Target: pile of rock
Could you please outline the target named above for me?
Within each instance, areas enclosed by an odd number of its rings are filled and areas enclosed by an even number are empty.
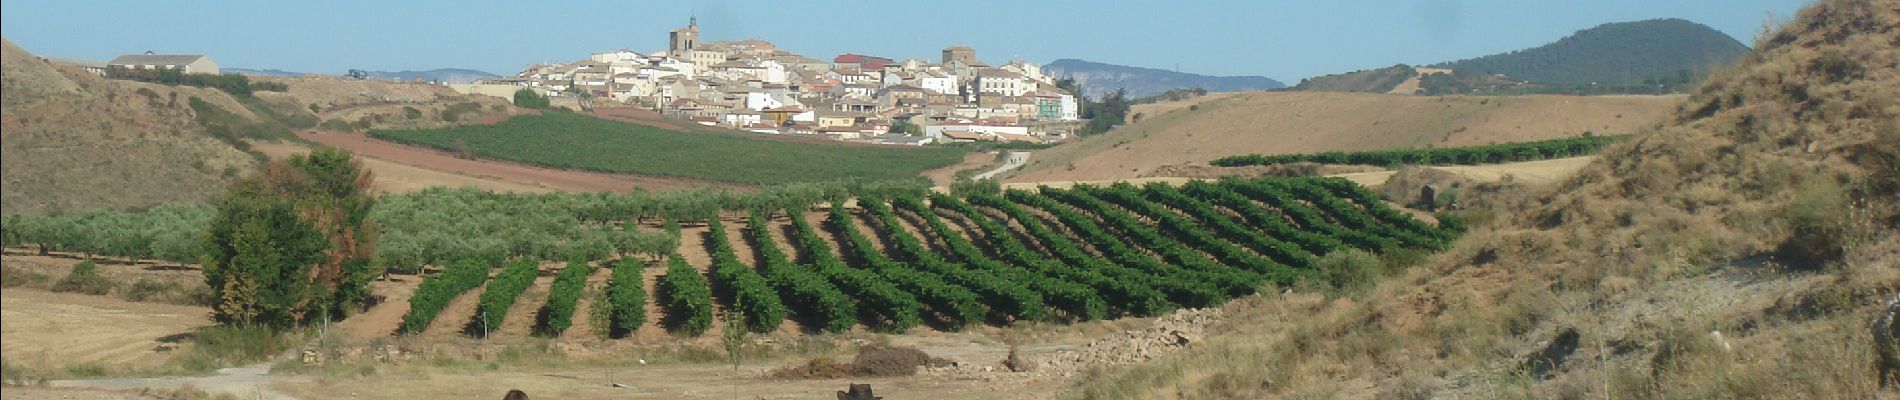
[[[1151,327],[1140,330],[1125,331],[1096,340],[1080,348],[1054,353],[1040,360],[1029,361],[1036,364],[1035,370],[1066,376],[1093,366],[1134,363],[1150,360],[1203,341],[1205,329],[1220,318],[1220,309],[1183,309],[1156,320]]]

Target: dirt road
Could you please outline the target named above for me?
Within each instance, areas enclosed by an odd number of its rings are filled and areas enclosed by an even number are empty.
[[[284,379],[280,376],[271,376],[268,364],[254,366],[219,369],[215,375],[204,377],[121,378],[76,380],[57,380],[48,382],[48,386],[56,388],[75,388],[130,391],[149,388],[158,389],[172,389],[188,386],[214,394],[223,393],[246,399],[281,400],[293,400],[298,399],[269,388],[275,382]]]
[[[972,177],[973,180],[979,180],[988,179],[1005,172],[1019,168],[1027,163],[1031,153],[1027,151],[1011,151],[1008,155],[1003,164],[995,168]]]

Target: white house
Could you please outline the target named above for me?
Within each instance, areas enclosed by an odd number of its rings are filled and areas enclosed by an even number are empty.
[[[787,82],[787,69],[785,65],[773,60],[766,60],[757,63],[758,70],[757,71],[758,75],[754,78],[769,84],[782,84]]]
[[[1028,128],[1023,126],[1012,126],[990,125],[961,121],[924,125],[924,136],[938,139],[941,141],[946,138],[946,133],[953,132],[991,136],[998,134],[1005,134],[1028,135]]]
[[[187,73],[220,74],[219,66],[210,57],[203,55],[161,55],[148,51],[142,54],[132,54],[122,55],[106,63],[107,69],[141,69],[145,70],[166,69],[175,69]]]
[[[979,70],[976,81],[977,90],[982,93],[995,94],[1007,96],[1022,96],[1027,93],[1032,92],[1036,89],[1036,84],[1020,73],[1002,69],[984,69]]]
[[[954,95],[958,93],[957,86],[957,78],[941,71],[923,71],[917,75],[917,86],[927,91],[938,94],[950,95]]]
[[[643,60],[644,56],[630,50],[624,49],[614,51],[593,53],[590,58],[593,61],[601,63],[611,63],[625,61]]]
[[[1002,67],[1003,69],[1018,73],[1030,80],[1046,84],[1052,84],[1052,80],[1047,76],[1043,74],[1041,66],[1027,61],[1017,60],[1009,63]]]
[[[762,115],[757,113],[737,112],[723,114],[721,118],[721,123],[734,127],[747,127],[761,123],[762,119]]]
[[[745,107],[753,111],[761,111],[767,109],[784,107],[785,103],[774,96],[770,93],[760,91],[746,92]]]

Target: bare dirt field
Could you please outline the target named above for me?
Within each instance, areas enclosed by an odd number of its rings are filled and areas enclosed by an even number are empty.
[[[747,188],[741,185],[626,174],[613,174],[546,168],[500,161],[463,159],[440,151],[377,140],[360,133],[336,134],[305,132],[298,136],[315,143],[345,149],[364,157],[412,167],[413,169],[391,168],[391,172],[375,171],[395,175],[390,178],[395,188],[421,188],[435,182],[473,183],[480,187],[525,187],[569,191],[607,191],[628,192],[636,189]],[[458,180],[442,173],[474,179]],[[482,183],[478,181],[491,181],[497,183]]]
[[[1587,132],[1598,134],[1629,134],[1656,124],[1680,99],[1666,96],[1599,96],[1426,97],[1405,95],[1297,92],[1260,92],[1230,95],[1192,103],[1196,109],[1175,108],[1146,114],[1140,122],[1037,153],[1026,167],[1002,177],[1008,182],[1126,179],[1149,175],[1162,166],[1203,164],[1218,157],[1245,154],[1277,154],[1328,151],[1357,151],[1412,147],[1447,147],[1528,141],[1577,136]]]
[[[52,292],[34,289],[9,288],[0,292],[0,320],[4,320],[4,341],[0,341],[0,353],[9,363],[46,367],[97,364],[114,369],[132,369],[157,366],[168,358],[170,349],[186,335],[211,323],[208,308],[154,303],[128,302],[105,296]]]
[[[532,192],[536,193],[553,191],[553,188],[503,180],[498,177],[483,177],[463,175],[398,163],[379,158],[365,156],[358,159],[373,172],[372,187],[381,193],[402,193],[419,191],[426,188],[436,186],[459,187],[473,187],[494,191]],[[274,159],[284,159],[295,154],[305,154],[311,149],[307,146],[288,142],[264,142],[252,141],[251,146]]]

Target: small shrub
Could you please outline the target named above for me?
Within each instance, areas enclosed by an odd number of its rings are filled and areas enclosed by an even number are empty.
[[[1811,178],[1804,181],[1796,190],[1794,200],[1784,208],[1783,214],[1791,235],[1782,247],[1782,255],[1793,261],[1793,265],[1813,267],[1824,265],[1841,258],[1852,235],[1853,226],[1852,213],[1846,212],[1851,206],[1847,192],[1840,183],[1828,178]]]
[[[70,365],[64,368],[65,372],[73,377],[87,378],[104,376],[108,373],[106,367],[102,364],[94,362]]]
[[[1377,256],[1365,251],[1353,249],[1349,250],[1336,251],[1320,258],[1316,264],[1320,278],[1336,295],[1355,295],[1363,293],[1375,285],[1378,273],[1384,263]]]
[[[0,287],[12,288],[17,287],[43,287],[51,279],[44,274],[29,270],[10,266],[0,267]]]
[[[263,361],[294,347],[299,342],[293,333],[279,333],[266,325],[216,325],[203,328],[194,335],[194,343],[173,360],[185,371],[209,371],[234,365],[241,365]]]
[[[73,266],[71,272],[54,285],[53,290],[57,292],[75,292],[96,295],[104,295],[112,289],[113,283],[98,275],[97,265],[91,261],[84,261]]]

